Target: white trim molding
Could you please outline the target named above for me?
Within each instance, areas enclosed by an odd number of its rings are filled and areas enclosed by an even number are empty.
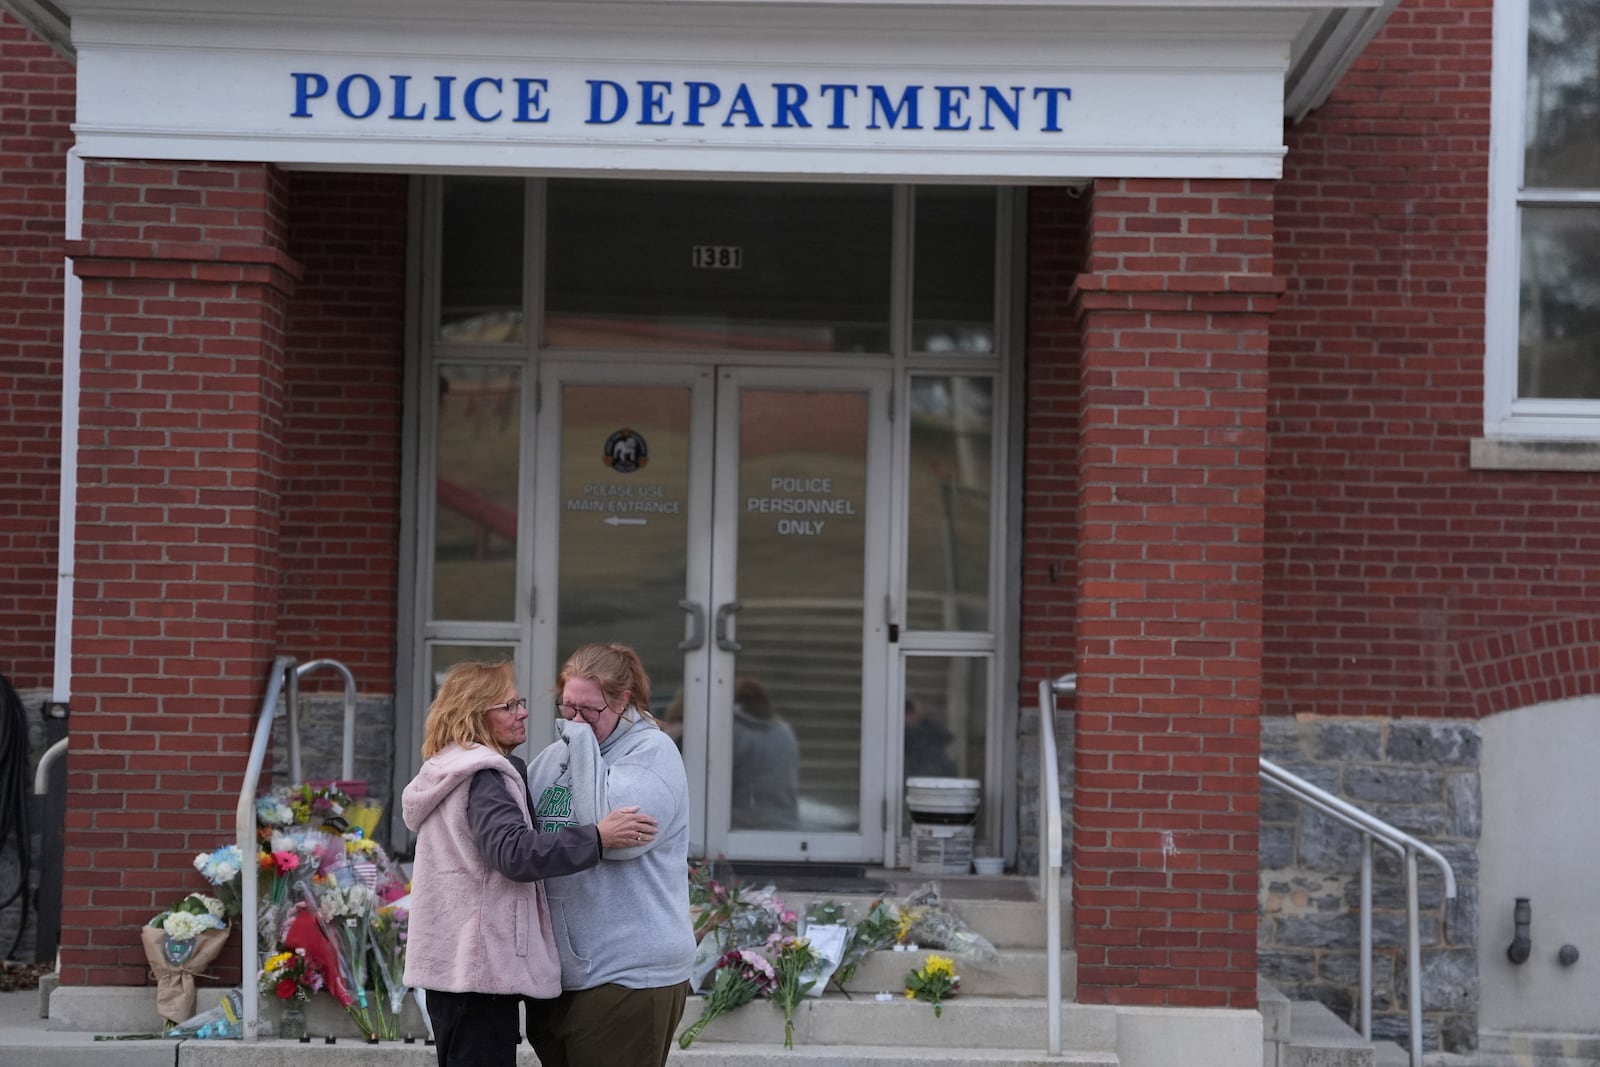
[[[107,0],[58,0],[69,12],[79,71],[77,142],[85,157],[265,161],[291,167],[605,175],[722,175],[874,181],[1079,182],[1096,177],[1281,177],[1285,107],[1302,115],[1328,92],[1388,11],[1383,0],[1330,7],[1301,0],[1166,0],[1109,6],[1064,0],[993,4],[939,0],[816,3],[655,0],[639,3],[462,0],[447,7],[418,0],[357,0],[337,6],[289,0],[265,10],[243,0],[151,0],[134,8]]]

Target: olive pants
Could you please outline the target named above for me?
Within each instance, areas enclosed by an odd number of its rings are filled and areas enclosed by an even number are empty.
[[[688,982],[672,986],[637,990],[611,983],[586,990],[565,992],[553,1000],[525,1000],[527,1035],[543,1067],[664,1067],[689,991]]]

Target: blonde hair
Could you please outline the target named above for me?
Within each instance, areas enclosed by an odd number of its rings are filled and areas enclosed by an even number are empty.
[[[487,709],[501,701],[507,690],[514,685],[514,666],[509,660],[496,663],[462,662],[450,668],[428,712],[421,754],[427,760],[453,743],[468,748],[483,745],[499,750],[487,721]]]
[[[568,681],[575,678],[587,679],[597,685],[609,704],[615,702],[627,691],[631,697],[631,705],[639,711],[642,719],[654,725],[656,721],[649,711],[649,680],[641,661],[633,648],[624,645],[596,643],[582,646],[573,652],[558,674],[555,691],[558,700]]]

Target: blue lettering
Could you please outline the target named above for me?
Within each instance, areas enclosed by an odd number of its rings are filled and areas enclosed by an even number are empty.
[[[542,101],[542,94],[548,90],[548,83],[546,79],[525,78],[519,77],[514,80],[518,90],[516,123],[526,122],[541,123],[549,121],[549,114]]]
[[[878,120],[880,112],[890,128],[894,128],[903,110],[906,115],[905,130],[921,129],[917,116],[917,101],[921,86],[915,85],[905,87],[901,95],[898,105],[892,106],[887,92],[883,86],[874,85],[869,88],[872,103],[870,129],[882,128]]]
[[[452,108],[452,87],[456,76],[436,76],[435,80],[438,84],[438,109],[434,121],[454,121],[455,117]]]
[[[859,91],[858,86],[841,84],[823,84],[819,90],[822,96],[833,96],[831,113],[833,117],[828,128],[835,129],[844,129],[848,127],[845,121],[844,110],[846,93],[852,97],[858,95]]]
[[[992,122],[992,109],[997,107],[1014,131],[1020,128],[1020,115],[1022,87],[1010,87],[1012,98],[1009,104],[1001,94],[1002,91],[993,86],[982,86],[985,98],[983,130],[991,130],[995,128]]]
[[[477,93],[485,85],[492,86],[498,94],[503,88],[500,78],[480,77],[469,83],[463,95],[463,107],[470,117],[480,122],[492,122],[500,118],[502,114],[502,110],[497,110],[491,115],[486,116],[480,112],[477,100]]]
[[[406,90],[410,79],[410,75],[391,75],[391,79],[394,84],[395,94],[393,109],[389,118],[404,120],[419,120],[426,117],[425,105],[419,104],[419,110],[414,114],[406,114]]]
[[[1060,99],[1071,100],[1071,89],[1064,87],[1048,87],[1035,89],[1032,96],[1036,99],[1043,94],[1046,99],[1046,121],[1040,132],[1062,132],[1062,128],[1059,123],[1059,115],[1058,108]]]
[[[639,80],[641,109],[638,125],[671,125],[674,117],[672,113],[661,114],[665,104],[665,94],[671,90],[672,82],[647,80]]]
[[[628,108],[628,94],[620,84],[610,80],[588,80],[590,91],[590,106],[586,124],[611,124],[619,121]],[[602,96],[607,89],[611,92],[614,105],[611,116],[602,118]]]
[[[935,128],[939,130],[966,130],[970,128],[970,120],[961,113],[970,91],[969,87],[957,86],[936,86],[939,99],[939,120]],[[953,120],[959,120],[959,125],[953,124]]]
[[[700,118],[701,111],[714,105],[720,101],[721,95],[719,87],[713,83],[703,82],[685,82],[689,97],[687,111],[688,117],[683,125],[691,127],[703,126],[704,122]]]
[[[731,104],[722,126],[729,127],[734,125],[734,115],[741,113],[745,114],[745,127],[760,127],[764,125],[757,115],[754,102],[747,84],[741,82]]]
[[[311,117],[309,102],[325,95],[328,89],[328,81],[322,74],[311,72],[296,72],[291,75],[295,82],[295,108],[290,117]]]
[[[811,124],[801,110],[808,97],[806,89],[801,85],[789,83],[775,83],[774,87],[777,92],[777,119],[773,125],[780,128],[795,126],[810,128]]]
[[[358,73],[347,76],[340,82],[336,96],[339,109],[347,116],[356,119],[366,119],[376,112],[381,104],[381,95],[378,85],[374,79],[367,75]],[[366,88],[368,96],[367,105],[364,111],[356,113],[351,104],[351,87],[358,82]]]

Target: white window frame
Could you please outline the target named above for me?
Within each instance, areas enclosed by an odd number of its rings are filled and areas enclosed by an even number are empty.
[[[1522,209],[1530,205],[1592,204],[1600,208],[1600,190],[1541,189],[1531,193],[1524,186],[1526,79],[1529,23],[1528,0],[1496,0],[1494,15],[1491,94],[1491,132],[1485,326],[1484,434],[1488,438],[1531,440],[1584,440],[1600,442],[1600,400],[1555,400],[1517,397],[1518,379],[1521,247],[1520,228]]]

